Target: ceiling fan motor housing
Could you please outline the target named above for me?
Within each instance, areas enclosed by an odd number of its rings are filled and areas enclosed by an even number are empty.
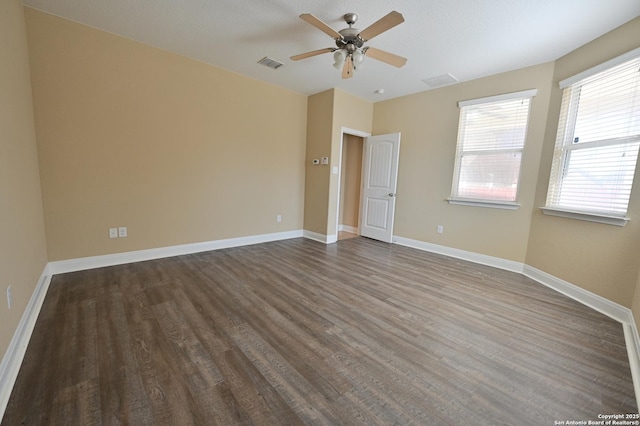
[[[336,43],[337,47],[341,49],[346,49],[350,53],[362,47],[364,43],[363,40],[358,37],[360,30],[350,27],[339,31],[339,32],[343,37],[342,39],[336,39]]]

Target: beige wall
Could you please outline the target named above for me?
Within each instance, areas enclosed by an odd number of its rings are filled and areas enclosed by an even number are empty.
[[[332,140],[332,156],[330,160],[331,166],[340,166],[340,153],[341,141],[343,136],[342,132],[344,128],[366,133],[371,133],[373,114],[373,104],[370,102],[357,97],[336,88],[334,96],[333,127]],[[337,214],[339,190],[339,179],[337,174],[331,174],[330,177],[331,182],[328,207],[329,215],[327,229],[327,234],[332,235],[337,234],[338,220]]]
[[[321,235],[326,235],[328,219],[328,202],[330,183],[330,165],[313,165],[311,160],[326,157],[330,157],[331,153],[333,114],[334,90],[328,90],[308,97],[307,133],[306,140],[306,164],[304,206],[304,229]]]
[[[640,329],[640,272],[639,272],[637,281],[635,286],[632,303],[631,304],[631,310],[634,318],[635,324],[637,329]],[[638,262],[640,265],[640,260]]]
[[[634,293],[634,295],[631,308],[632,312],[637,328],[640,329],[640,273],[639,271]],[[640,256],[635,256],[638,258],[638,262],[640,265]]]
[[[624,228],[619,227],[544,215],[538,208],[545,203],[562,93],[557,82],[640,46],[640,17],[593,41],[556,61],[552,93],[542,159],[537,185],[537,190],[526,263],[532,266],[577,285],[627,307],[631,307],[640,265],[640,172],[636,172],[628,215],[631,219]]]
[[[398,236],[520,262],[525,260],[529,230],[547,114],[548,102],[554,64],[548,63],[528,68],[374,104],[373,132],[379,134],[401,131],[401,139],[395,223],[395,234]],[[539,89],[532,103],[526,144],[522,162],[519,193],[517,199],[521,207],[515,211],[489,208],[451,205],[445,200],[450,196],[459,117],[458,101],[478,98],[519,91],[529,89]],[[444,227],[442,235],[436,232],[438,224]]]
[[[307,170],[305,192],[304,229],[324,236],[337,234],[339,183],[338,174],[332,174],[333,166],[339,167],[340,149],[343,128],[369,133],[371,132],[373,104],[369,102],[338,89],[332,89],[309,97],[308,106],[307,137],[307,151],[306,166]],[[329,157],[329,166],[315,166],[311,164],[312,159],[324,157]]]
[[[302,229],[307,101],[306,96],[27,8],[26,13],[47,235],[49,260],[55,260]],[[108,239],[108,227],[128,226],[128,238]],[[276,223],[277,214],[282,214],[282,223]]]
[[[0,234],[0,331],[0,354],[5,354],[13,335],[47,261],[39,175],[34,124],[25,24],[22,3],[18,0],[2,0],[0,4]],[[9,285],[12,289],[13,307],[8,309],[5,291]]]

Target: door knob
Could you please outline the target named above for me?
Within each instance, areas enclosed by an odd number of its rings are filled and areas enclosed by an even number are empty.
[[[389,195],[388,193],[389,197],[393,197],[396,195],[393,193],[389,193]]]

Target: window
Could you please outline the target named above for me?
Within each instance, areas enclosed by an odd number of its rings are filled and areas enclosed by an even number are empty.
[[[624,225],[629,201],[640,144],[640,48],[627,54],[559,83],[564,90],[546,205],[545,213],[619,225]]]
[[[457,146],[450,203],[515,209],[519,206],[516,202],[521,161],[525,143],[531,98],[536,94],[536,89],[526,91],[467,101],[459,102],[460,116]]]

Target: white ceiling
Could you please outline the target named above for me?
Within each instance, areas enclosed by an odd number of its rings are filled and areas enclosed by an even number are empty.
[[[461,82],[554,60],[607,32],[640,15],[640,0],[421,0],[356,0],[340,2],[325,0],[23,0],[24,5],[173,52],[305,94],[312,94],[336,87],[373,102],[431,89],[421,80],[450,73]],[[370,58],[351,80],[342,80],[339,72],[332,67],[333,59],[331,53],[295,62],[288,59],[292,55],[335,45],[333,39],[297,17],[303,13],[311,13],[338,31],[347,26],[342,17],[347,12],[356,12],[360,19],[354,27],[363,29],[393,10],[403,13],[406,22],[370,40],[367,44],[408,58],[407,64],[399,69]],[[274,71],[256,62],[267,55],[285,65]],[[385,89],[384,95],[374,94],[376,89]]]

